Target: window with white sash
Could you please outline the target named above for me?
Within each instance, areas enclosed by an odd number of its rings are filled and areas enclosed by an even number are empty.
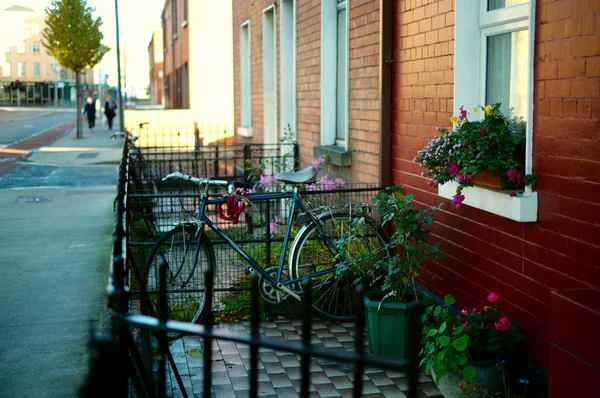
[[[534,48],[533,43],[535,20],[535,0],[456,0],[455,13],[455,27],[454,114],[458,114],[461,106],[468,110],[481,105],[500,103],[502,111],[507,115],[511,110],[515,116],[522,117],[526,122],[527,144],[525,158],[525,174],[532,173],[533,56]],[[520,221],[537,221],[537,195],[528,187],[523,195],[513,199],[507,193],[490,191],[474,186],[468,195],[465,204]],[[451,182],[439,187],[439,195],[450,198],[455,194],[456,183]],[[468,118],[475,119],[478,115],[470,114]]]

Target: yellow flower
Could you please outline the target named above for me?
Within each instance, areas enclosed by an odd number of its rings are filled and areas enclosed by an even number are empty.
[[[472,112],[478,115],[478,107],[475,107],[471,109]]]
[[[492,105],[487,105],[486,107],[485,105],[485,110],[486,114],[490,115],[489,114],[491,113],[492,109]]]
[[[450,119],[450,120],[454,125],[458,123],[458,118],[456,116],[452,116]]]

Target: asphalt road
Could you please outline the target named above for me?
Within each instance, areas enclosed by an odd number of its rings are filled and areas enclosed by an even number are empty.
[[[59,109],[61,110],[39,108],[33,109],[5,108],[0,109],[0,147],[10,145],[39,133],[48,129],[67,122],[76,118],[75,109]]]

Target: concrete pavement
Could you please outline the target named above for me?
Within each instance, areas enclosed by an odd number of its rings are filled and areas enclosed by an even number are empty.
[[[96,323],[99,330],[104,307],[112,231],[114,222],[113,203],[116,192],[116,165],[120,157],[122,141],[111,141],[107,129],[99,129],[90,133],[86,131],[84,140],[73,140],[73,132],[28,157],[27,165],[18,167],[0,179],[0,184],[26,166],[54,167],[59,171],[65,169],[102,170],[115,175],[113,182],[95,186],[83,186],[77,181],[54,180],[62,186],[0,189],[0,249],[2,253],[0,266],[0,397],[75,397],[88,371],[88,344],[90,323]],[[98,153],[93,157],[89,157],[89,153]]]

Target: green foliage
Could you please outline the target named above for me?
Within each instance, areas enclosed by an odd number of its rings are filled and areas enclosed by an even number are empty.
[[[446,295],[444,299],[445,306],[435,305],[428,307],[422,317],[423,330],[422,335],[421,365],[425,365],[427,371],[433,370],[438,381],[449,372],[460,372],[466,381],[471,380],[475,377],[475,368],[468,362],[472,360],[482,360],[497,359],[510,353],[516,343],[524,338],[522,334],[518,332],[517,326],[513,324],[499,312],[496,306],[487,306],[479,311],[475,309],[471,311],[463,310],[458,317],[451,313],[450,308],[456,301],[452,295]],[[497,299],[496,295],[492,301]]]
[[[100,29],[102,22],[101,18],[94,19],[92,15],[94,8],[87,6],[87,0],[52,0],[51,7],[46,7],[46,27],[43,32],[43,45],[54,58],[64,67],[77,73],[86,68],[93,68],[110,49],[102,44],[103,35]]]
[[[419,277],[422,271],[422,265],[428,262],[445,257],[445,254],[439,251],[439,242],[429,244],[429,231],[426,227],[433,223],[434,213],[440,206],[424,209],[418,209],[413,204],[414,194],[407,195],[403,186],[398,185],[393,187],[387,187],[374,197],[372,207],[380,214],[382,225],[392,224],[393,232],[387,248],[394,254],[390,256],[379,256],[375,253],[367,251],[359,256],[344,256],[339,267],[338,273],[351,275],[356,283],[361,281],[368,286],[369,295],[373,300],[394,297],[391,301],[400,302],[410,301],[412,296],[416,296],[415,279]],[[354,222],[337,243],[338,248],[343,248],[365,232],[360,219]]]
[[[458,178],[457,194],[461,194],[464,187],[474,185],[473,178],[480,172],[488,170],[501,177],[502,188],[506,188],[510,181],[521,183],[532,186],[537,181],[533,175],[526,175],[524,170],[525,144],[525,123],[522,118],[518,118],[510,114],[506,117],[500,110],[500,103],[472,109],[477,113],[481,110],[484,115],[484,120],[471,121],[467,120],[467,112],[461,107],[461,116],[450,118],[457,127],[454,131],[439,129],[441,135],[432,139],[424,149],[418,152],[415,162],[428,169],[424,176],[433,178],[432,187]]]

